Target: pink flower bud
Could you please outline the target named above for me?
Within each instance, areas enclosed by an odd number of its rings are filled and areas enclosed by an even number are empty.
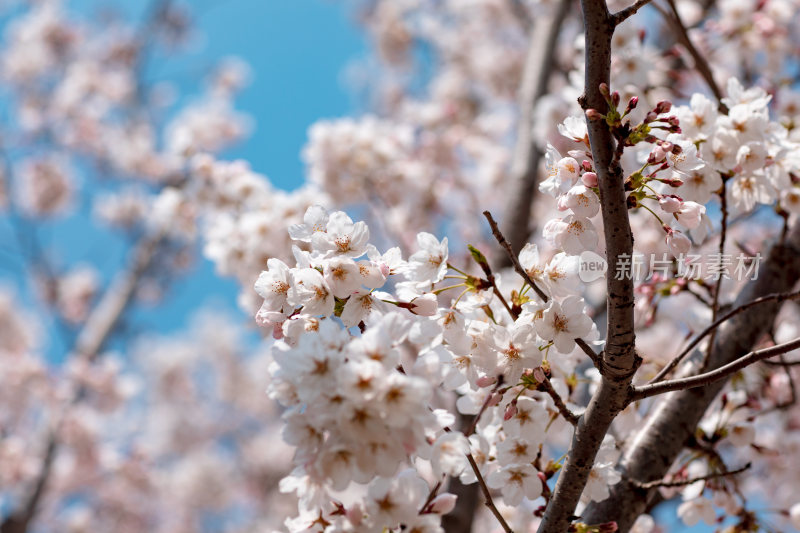
[[[455,494],[445,493],[437,496],[431,501],[430,508],[431,512],[442,515],[447,514],[455,508],[457,497]]]
[[[545,373],[541,367],[538,367],[533,370],[533,375],[536,380],[540,383],[544,382],[546,379]]]
[[[665,150],[660,146],[655,146],[651,152],[648,158],[648,164],[654,164],[659,163],[665,160],[666,156]]]
[[[669,178],[661,179],[662,182],[672,187],[676,188],[681,186],[684,182],[680,178],[676,177],[671,177],[673,178]]]
[[[592,171],[593,166],[591,161],[583,159],[581,164],[583,169],[587,172]]]
[[[413,313],[422,316],[434,316],[438,310],[438,303],[436,295],[431,293],[427,293],[419,297],[414,298],[410,303],[408,309]]]
[[[515,416],[517,412],[516,401],[512,401],[507,407],[504,414],[504,420],[508,420]]]
[[[672,105],[671,102],[667,101],[660,101],[662,102],[658,102],[654,109],[655,113],[660,114],[668,113],[671,109]]]
[[[499,404],[502,399],[502,395],[498,393],[493,393],[488,402],[487,403],[487,407],[492,407]]]
[[[680,199],[673,195],[665,195],[660,197],[659,198],[659,205],[662,210],[667,213],[673,213],[678,212],[681,208],[682,203]]]
[[[480,388],[487,387],[493,385],[497,382],[497,378],[493,376],[482,376],[476,380],[476,385]]]
[[[587,187],[597,187],[599,182],[598,183],[598,178],[596,172],[585,172],[582,176],[582,183]]]
[[[626,113],[628,113],[637,107],[639,99],[638,97],[634,96],[629,101],[626,109]]]

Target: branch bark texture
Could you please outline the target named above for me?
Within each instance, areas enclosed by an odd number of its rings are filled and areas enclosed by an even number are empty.
[[[623,474],[623,480],[611,487],[611,496],[604,501],[591,504],[584,513],[584,521],[590,523],[615,520],[621,532],[628,531],[638,516],[646,510],[649,500],[655,495],[655,489],[643,490],[627,480],[633,479],[645,482],[661,479],[665,476],[695,430],[705,411],[723,388],[727,380],[720,380],[706,386],[667,394],[655,408],[645,425],[633,439],[623,454],[619,467]],[[717,369],[738,359],[751,351],[754,345],[771,327],[782,303],[774,301],[747,310],[730,319],[719,330],[710,354],[708,369]],[[765,295],[790,291],[800,277],[800,224],[796,224],[787,237],[785,243],[773,245],[757,279],[748,283],[739,294],[734,305],[738,307]],[[696,354],[682,367],[679,378],[697,374],[702,364],[702,357]]]
[[[626,405],[632,378],[641,361],[635,352],[633,279],[618,279],[611,275],[607,276],[607,336],[602,365],[602,380],[578,424],[565,462],[539,529],[539,533],[564,533],[568,529],[602,441],[615,417]],[[620,256],[632,256],[633,240],[627,209],[622,170],[615,154],[615,141],[606,123],[601,120],[590,120],[587,116],[588,131],[595,170],[598,176],[602,214],[609,272],[616,272]],[[586,40],[585,90],[580,102],[584,110],[593,109],[604,115],[609,108],[598,87],[610,82],[611,41],[615,26],[615,17],[608,11],[605,1],[581,0]]]

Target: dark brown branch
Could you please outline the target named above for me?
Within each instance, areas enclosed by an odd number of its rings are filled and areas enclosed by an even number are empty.
[[[644,480],[661,479],[668,473],[674,462],[694,436],[697,426],[705,412],[724,387],[726,380],[719,380],[707,386],[672,393],[655,402],[648,419],[648,423],[629,439],[618,467],[624,479],[610,488],[610,496],[604,501],[590,503],[581,515],[585,523],[616,521],[621,532],[629,530],[636,518],[647,509],[657,491],[640,489],[628,482],[626,478]],[[785,242],[772,245],[764,262],[760,265],[758,277],[746,283],[736,298],[734,307],[744,305],[763,296],[791,291],[800,277],[800,225],[794,225]],[[739,314],[721,326],[715,341],[709,368],[716,368],[727,364],[752,351],[758,341],[772,328],[780,306],[775,300]],[[692,358],[683,366],[680,376],[697,374],[700,364],[699,358]]]
[[[729,377],[733,374],[756,362],[785,353],[800,347],[800,338],[792,341],[752,352],[728,364],[705,373],[693,376],[664,381],[635,388],[632,394],[632,400],[636,401],[668,392],[682,390],[704,386]]]
[[[652,384],[660,381],[686,357],[700,341],[713,331],[720,327],[720,325],[742,312],[752,307],[770,302],[774,302],[781,303],[788,300],[792,300],[800,298],[800,291],[786,293],[777,293],[764,296],[753,300],[745,304],[739,306],[730,311],[715,321],[699,333],[680,354],[671,360],[648,384]]]
[[[787,361],[783,360],[777,361],[770,361],[766,360],[762,361],[764,363],[770,366],[776,366],[785,368],[789,368],[797,366],[800,366],[800,361]]]
[[[727,200],[725,182],[724,176],[722,186],[719,194],[721,205],[721,229],[719,246],[718,251],[720,258],[719,266],[722,266],[724,250],[726,242],[728,213],[727,206]],[[719,300],[721,292],[722,282],[725,276],[723,272],[719,272],[714,288],[712,306],[712,322],[718,318],[719,306]],[[707,369],[707,365],[712,351],[716,330],[712,330],[711,335],[706,352],[702,368],[703,370]]]
[[[491,228],[493,235],[501,246],[503,247],[514,269],[536,293],[545,303],[549,301],[549,297],[536,283],[525,270],[521,265],[509,242],[506,239],[489,211],[484,211],[484,214]],[[602,366],[602,358],[581,338],[574,339],[576,343],[592,361],[599,370]]]
[[[666,11],[656,4],[652,4],[662,15],[665,19],[672,27],[679,41],[686,49],[693,59],[695,68],[704,80],[713,94],[718,103],[718,108],[721,113],[727,114],[728,110],[722,101],[723,95],[713,76],[711,69],[707,61],[694,45],[690,38],[686,27],[681,19],[676,6],[673,0],[667,0],[672,13]]]
[[[551,397],[556,407],[563,418],[573,426],[577,426],[580,417],[571,411],[566,405],[563,400],[546,377],[545,380],[540,383],[540,387]]]
[[[680,480],[658,480],[647,482],[642,482],[628,478],[629,482],[640,489],[647,490],[655,488],[674,488],[687,486],[697,482],[720,478],[739,474],[747,470],[751,467],[751,463],[748,463],[744,466],[734,470],[711,473],[706,475]]]
[[[489,211],[484,211],[483,213],[487,220],[491,228],[493,235],[501,246],[503,247],[516,272],[527,282],[539,297],[546,303],[549,299],[548,295],[538,286],[521,265],[511,245],[506,239]]]
[[[626,405],[632,379],[641,361],[635,350],[633,280],[608,276],[606,282],[607,306],[607,334],[601,369],[602,378],[575,430],[566,461],[561,471],[539,528],[539,533],[562,533],[568,530],[578,502],[589,477],[596,455],[614,419]],[[587,115],[587,126],[594,165],[598,178],[607,260],[610,272],[616,272],[621,257],[632,257],[633,239],[628,212],[622,172],[613,135],[604,120],[590,119]],[[584,111],[595,110],[599,116],[607,113],[608,105],[600,90],[601,84],[610,84],[611,41],[616,24],[642,6],[643,1],[627,14],[612,16],[603,0],[581,0],[585,37],[585,82],[584,93],[579,100]]]
[[[484,496],[484,500],[485,504],[496,518],[505,532],[508,533],[513,533],[513,531],[507,523],[493,502],[490,491],[484,480],[477,464],[471,453],[467,453],[467,457],[468,461],[477,479],[482,492]]]
[[[611,19],[614,26],[617,26],[623,22],[628,18],[638,12],[638,10],[645,6],[651,2],[651,0],[637,0],[634,4],[628,7],[623,9],[616,13],[611,16]]]

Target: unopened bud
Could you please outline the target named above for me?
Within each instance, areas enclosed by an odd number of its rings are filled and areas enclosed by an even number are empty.
[[[671,178],[667,178],[661,179],[662,183],[664,183],[670,186],[675,188],[679,187],[684,184],[683,180],[677,177],[673,177]]]
[[[581,178],[583,184],[587,187],[597,187],[599,182],[596,172],[585,172]]]
[[[660,101],[655,105],[654,112],[657,114],[661,114],[668,113],[671,109],[672,103],[668,101]]]
[[[432,293],[427,293],[423,295],[415,298],[409,303],[408,309],[413,313],[420,316],[434,316],[438,310],[438,303],[436,295]]]
[[[602,120],[606,117],[605,116],[595,109],[591,108],[587,110],[586,111],[586,118],[589,120]]]
[[[493,385],[497,382],[497,378],[494,376],[482,376],[476,380],[476,385],[480,388],[487,387]]]
[[[629,101],[627,105],[625,110],[625,114],[627,114],[637,107],[639,99],[638,97],[634,96]]]
[[[645,123],[649,123],[654,121],[657,119],[657,115],[658,114],[653,111],[649,111],[646,115],[644,121]]]
[[[618,91],[614,91],[611,96],[612,103],[615,108],[619,106],[621,99],[620,95]]]
[[[608,84],[604,83],[601,83],[598,88],[600,93],[606,98],[609,98],[610,94],[610,90]]]
[[[516,401],[517,400],[512,400],[512,401],[507,407],[504,414],[504,419],[505,421],[509,420],[515,416],[517,412]]]
[[[455,507],[457,499],[456,495],[448,493],[444,493],[437,496],[433,499],[430,505],[430,511],[437,514],[444,515],[452,511]]]
[[[538,367],[533,370],[533,375],[537,382],[541,383],[545,381],[546,377],[544,371],[541,367]]]

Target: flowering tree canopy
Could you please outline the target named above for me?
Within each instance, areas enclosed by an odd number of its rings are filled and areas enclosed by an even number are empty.
[[[191,33],[190,11],[168,0],[156,0],[141,27],[116,17],[110,22],[75,18],[65,1],[38,0],[8,15],[0,61],[8,117],[2,122],[0,207],[16,239],[6,244],[39,288],[34,307],[12,289],[0,288],[0,533],[117,531],[464,532],[659,532],[672,522],[730,532],[800,530],[800,418],[795,381],[800,360],[800,223],[800,86],[800,22],[796,0],[580,0],[367,0],[347,2],[374,46],[364,87],[368,114],[314,123],[302,154],[307,170],[303,187],[282,192],[243,161],[226,160],[224,149],[247,135],[249,120],[234,104],[248,70],[238,61],[223,61],[212,70],[201,98],[174,106],[165,87],[142,76],[148,56],[176,51]],[[173,335],[125,331],[124,316],[144,301],[170,299],[170,286],[200,254],[238,285],[243,321],[201,311],[187,330]],[[130,242],[129,260],[109,282],[88,264],[55,264],[34,229],[88,208],[98,229],[112,227]],[[48,358],[40,338],[45,318],[65,350]],[[654,512],[663,504],[671,522],[657,524]],[[259,342],[246,341],[247,325],[259,331]]]

